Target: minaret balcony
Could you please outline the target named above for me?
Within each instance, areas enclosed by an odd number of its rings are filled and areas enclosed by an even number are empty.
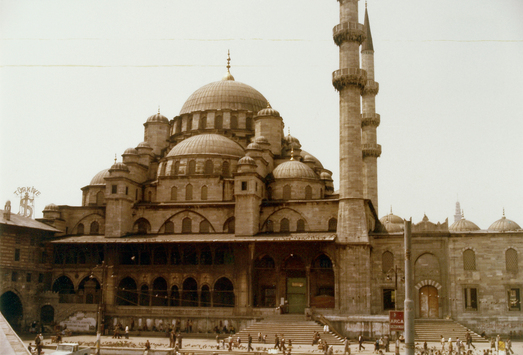
[[[372,95],[375,96],[378,94],[379,90],[379,83],[372,80],[367,80],[367,81],[364,88],[363,87],[362,96],[368,95]]]
[[[362,124],[362,128],[368,126],[374,127],[378,127],[380,124],[380,115],[375,113],[363,113],[361,116]]]
[[[381,145],[377,144],[362,144],[362,152],[363,158],[368,157],[380,157],[382,149],[381,150]]]
[[[367,81],[367,75],[365,70],[357,68],[345,68],[334,71],[332,75],[332,83],[336,90],[340,91],[345,88],[349,86],[357,86],[363,89]]]
[[[356,22],[347,22],[336,25],[333,29],[333,38],[336,45],[339,46],[343,43],[347,41],[353,42],[357,42],[361,45],[366,38],[365,30],[363,25]]]

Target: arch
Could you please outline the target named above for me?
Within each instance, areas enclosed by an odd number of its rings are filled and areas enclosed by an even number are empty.
[[[223,117],[221,115],[217,115],[216,117],[215,115],[215,123],[214,127],[217,129],[223,129]]]
[[[471,249],[466,249],[463,253],[463,266],[464,270],[476,270],[475,252]]]
[[[185,200],[187,200],[188,201],[193,199],[193,186],[191,184],[187,184],[185,190]]]
[[[207,117],[206,115],[202,115],[199,120],[198,128],[201,129],[206,129],[207,125]]]
[[[307,305],[307,289],[308,287],[307,282],[311,282],[307,278],[307,274],[305,264],[302,258],[296,254],[291,254],[286,258],[284,260],[282,270],[285,274],[285,280],[286,288],[285,299],[288,300],[288,313],[303,313]]]
[[[328,231],[331,232],[336,232],[337,230],[337,219],[333,217],[334,218],[330,218],[328,222]]]
[[[212,265],[212,253],[211,249],[209,245],[205,245],[201,247],[200,254],[200,264],[203,265]]]
[[[275,268],[275,264],[274,260],[271,256],[267,255],[264,255],[257,258],[254,263],[254,267],[258,269],[273,269]]]
[[[289,219],[285,218],[282,218],[280,222],[280,231],[281,233],[285,233],[290,231],[290,226]]]
[[[178,307],[180,306],[180,298],[179,289],[177,285],[173,285],[171,288],[171,290],[169,306]]]
[[[170,221],[167,221],[164,226],[164,232],[167,234],[173,234],[174,232],[174,223]]]
[[[213,307],[235,307],[235,299],[233,283],[229,279],[225,277],[221,277],[221,278],[217,280],[214,286],[213,295]]]
[[[253,294],[255,307],[276,307],[276,286],[278,283],[278,276],[276,271],[274,258],[266,254],[257,257],[254,262]]]
[[[312,199],[312,187],[309,185],[308,184],[305,188],[305,199],[309,200]]]
[[[305,232],[305,221],[303,219],[299,219],[297,222],[297,224],[296,231],[299,232]]]
[[[200,304],[201,307],[210,307],[211,305],[211,295],[210,290],[208,285],[204,285],[201,289]]]
[[[168,299],[167,284],[166,280],[162,277],[158,277],[153,281],[152,294],[152,301],[151,305],[154,306],[161,306],[163,307],[168,306]]]
[[[416,260],[414,264],[414,269],[415,279],[419,280],[420,279],[431,279],[438,278],[440,274],[440,266],[438,258],[434,254],[426,252],[420,255]]]
[[[389,251],[385,251],[382,255],[382,273],[388,273],[393,267],[394,269],[394,257],[393,253]]]
[[[188,175],[194,175],[196,172],[196,164],[195,160],[190,160],[188,166],[189,166],[188,171]]]
[[[283,200],[290,200],[291,198],[291,187],[290,185],[286,185],[284,186],[283,187],[283,192],[282,196]]]
[[[185,217],[182,221],[182,233],[192,233],[192,221],[189,217]]]
[[[75,234],[79,235],[83,235],[84,233],[84,225],[83,223],[79,223],[77,226],[77,233]]]
[[[265,224],[265,228],[267,232],[272,233],[274,230],[274,222],[271,220],[267,220]]]
[[[305,264],[300,256],[296,254],[291,254],[284,260],[283,264],[283,268],[287,270],[304,270],[305,268]]]
[[[53,283],[52,290],[53,292],[57,292],[59,295],[59,303],[74,303],[74,299],[75,293],[74,285],[70,278],[64,275],[62,275],[56,279]]]
[[[144,218],[139,218],[134,224],[133,228],[133,232],[139,234],[148,234],[151,230],[151,226],[148,220]]]
[[[231,217],[225,221],[223,228],[223,232],[228,233],[235,233],[235,217]]]
[[[282,218],[286,218],[290,221],[296,221],[299,219],[303,219],[306,224],[306,219],[301,213],[294,209],[287,207],[283,207],[271,213],[262,224],[261,230],[266,232],[270,232],[274,231],[274,221],[282,220]],[[269,230],[269,220],[272,224],[272,230]]]
[[[90,225],[90,235],[95,235],[99,234],[99,223],[97,221],[93,221]]]
[[[419,310],[421,318],[439,318],[439,296],[438,289],[431,285],[425,285],[419,289]]]
[[[233,114],[230,118],[230,129],[238,129],[238,117],[234,115]]]
[[[99,191],[96,195],[96,205],[100,206],[105,204],[105,193],[103,191]]]
[[[518,270],[518,255],[517,251],[513,248],[509,248],[505,251],[505,255],[506,271],[509,272],[517,272]]]
[[[213,174],[214,169],[214,165],[212,159],[211,161],[210,159],[205,161],[204,170],[204,174],[209,175]]]
[[[176,186],[173,186],[171,187],[170,196],[171,194],[170,198],[172,201],[176,201],[178,197],[178,190]]]
[[[99,300],[101,287],[99,281],[92,275],[86,277],[82,280],[78,286],[78,296],[77,301],[81,303],[90,304],[97,304]]]
[[[21,321],[23,317],[23,305],[18,295],[12,291],[7,291],[0,296],[0,310],[3,315],[12,328],[18,331],[21,331]]]
[[[321,253],[312,261],[310,273],[311,307],[324,308],[335,308],[335,281],[333,265],[332,259],[324,253]]]
[[[50,324],[54,322],[54,313],[55,315],[54,307],[50,305],[45,305],[41,307],[40,312],[40,320],[42,324]]]
[[[227,161],[223,161],[222,166],[222,175],[225,177],[230,177],[230,163]]]
[[[311,268],[316,269],[333,269],[333,263],[330,257],[329,257],[324,253],[322,253],[316,257],[312,262],[311,264]]]
[[[137,285],[134,279],[130,277],[126,277],[120,281],[118,285],[116,296],[116,305],[121,305],[138,306],[138,296]]]
[[[185,279],[182,286],[182,307],[198,307],[198,291],[197,293],[198,288],[197,283],[195,279],[191,277]]]
[[[208,190],[207,185],[206,187],[205,185],[201,187],[201,200],[207,200],[208,198]]]

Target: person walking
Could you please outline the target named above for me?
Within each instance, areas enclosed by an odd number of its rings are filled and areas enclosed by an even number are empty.
[[[250,352],[251,350],[255,350],[252,347],[252,337],[249,332],[248,337],[248,347],[247,351]]]
[[[379,338],[376,338],[374,351],[375,353],[379,353],[379,349],[380,345]]]
[[[347,355],[345,354],[351,355],[350,344],[350,342],[347,337],[345,337],[344,342],[344,354],[342,355]]]
[[[359,343],[358,351],[361,351],[362,347],[364,351],[365,349],[365,347],[363,345],[363,337],[361,333],[358,338],[358,345]]]
[[[274,349],[279,349],[280,347],[280,342],[279,338],[277,334],[275,334],[275,342]]]
[[[440,339],[441,345],[441,351],[442,353],[445,349],[445,337],[444,339],[443,335],[439,336],[442,338]]]
[[[462,343],[459,338],[459,336],[456,341],[456,350],[458,355],[461,355],[461,349]]]
[[[390,344],[390,339],[388,335],[386,335],[385,338],[384,343],[385,341],[385,352],[390,352],[389,348]]]
[[[508,354],[514,354],[514,351],[512,349],[512,345],[511,338],[509,337],[506,342],[507,355]]]
[[[449,355],[452,355],[453,349],[453,345],[452,340],[450,337],[448,340],[448,347]]]

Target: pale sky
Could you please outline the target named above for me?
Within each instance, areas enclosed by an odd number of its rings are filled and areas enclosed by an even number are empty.
[[[199,87],[220,79],[226,71],[227,49],[231,51],[231,72],[237,80],[258,89],[282,115],[286,126],[308,152],[316,156],[332,174],[338,189],[339,179],[338,95],[331,83],[331,73],[338,68],[338,49],[332,39],[332,29],[339,21],[339,2],[331,0],[114,1],[40,1],[6,0],[0,1],[0,209],[9,198],[13,203],[13,211],[18,212],[18,197],[12,193],[20,186],[33,186],[42,193],[36,200],[37,218],[48,203],[81,205],[81,187],[88,185],[94,174],[113,165],[115,153],[119,162],[125,149],[143,142],[143,122],[158,110],[170,120],[177,115],[186,99]],[[453,222],[455,203],[459,199],[466,218],[485,230],[506,211],[506,216],[523,226],[523,66],[523,2],[519,0],[369,0],[368,5],[375,52],[375,77],[380,86],[375,108],[382,118],[377,137],[383,151],[378,164],[380,218],[391,211],[418,224],[425,213],[432,222]],[[363,22],[365,2],[360,1],[360,22]]]

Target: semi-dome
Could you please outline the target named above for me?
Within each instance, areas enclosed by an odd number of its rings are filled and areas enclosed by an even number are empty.
[[[158,113],[153,115],[149,117],[148,118],[146,122],[149,123],[169,123],[169,122],[168,118],[162,115],[158,112]]]
[[[280,117],[280,113],[276,110],[271,107],[269,103],[267,106],[267,107],[261,110],[257,113],[257,116],[267,116]]]
[[[301,148],[301,145],[299,140],[297,139],[299,138],[294,137],[289,134],[288,135],[284,137],[284,141],[288,144],[297,149]]]
[[[52,211],[59,211],[59,207],[56,204],[52,203],[47,205],[46,205],[43,211],[45,212]]]
[[[264,136],[259,136],[254,139],[254,141],[255,143],[260,144],[269,144],[269,143],[266,137]]]
[[[206,154],[226,156],[230,156],[239,158],[245,155],[244,149],[237,143],[226,137],[215,134],[201,134],[185,139],[172,148],[167,156],[172,157],[190,155],[199,155]]]
[[[194,92],[185,102],[180,112],[181,115],[196,111],[217,110],[241,110],[250,111],[257,113],[267,106],[267,101],[263,95],[255,89],[248,85],[234,80],[230,78],[223,78],[225,79],[205,85]]]
[[[123,155],[137,155],[138,153],[136,149],[134,148],[128,148],[124,151]]]
[[[503,217],[492,224],[491,225],[488,229],[488,231],[500,232],[515,231],[521,229],[521,227],[515,222],[506,218],[504,214]]]
[[[112,171],[123,171],[128,172],[130,171],[128,167],[122,162],[115,162],[109,170]]]
[[[476,225],[476,224],[471,221],[467,220],[463,218],[455,222],[450,226],[449,227],[449,231],[460,232],[476,231],[481,229]]]
[[[137,148],[142,148],[153,149],[148,142],[145,141],[140,143],[137,146]]]
[[[245,156],[238,161],[238,165],[256,165],[256,163],[254,159],[248,156]]]
[[[248,150],[263,150],[263,147],[259,144],[255,142],[251,143],[245,148]]]
[[[309,162],[313,160],[317,167],[322,168],[323,168],[323,166],[321,162],[313,155],[303,150],[301,152],[301,156],[305,157],[304,158],[304,162],[305,161]]]
[[[106,185],[105,178],[106,177],[110,176],[109,169],[104,169],[95,175],[92,179],[90,183],[90,185]]]
[[[394,215],[392,212],[392,210],[389,214],[381,218],[380,221],[383,224],[390,223],[397,224],[401,224],[403,227],[404,221],[400,216]]]
[[[275,179],[303,178],[308,179],[318,179],[317,175],[310,167],[303,163],[295,160],[291,160],[283,163],[277,166],[273,171],[273,175]]]

